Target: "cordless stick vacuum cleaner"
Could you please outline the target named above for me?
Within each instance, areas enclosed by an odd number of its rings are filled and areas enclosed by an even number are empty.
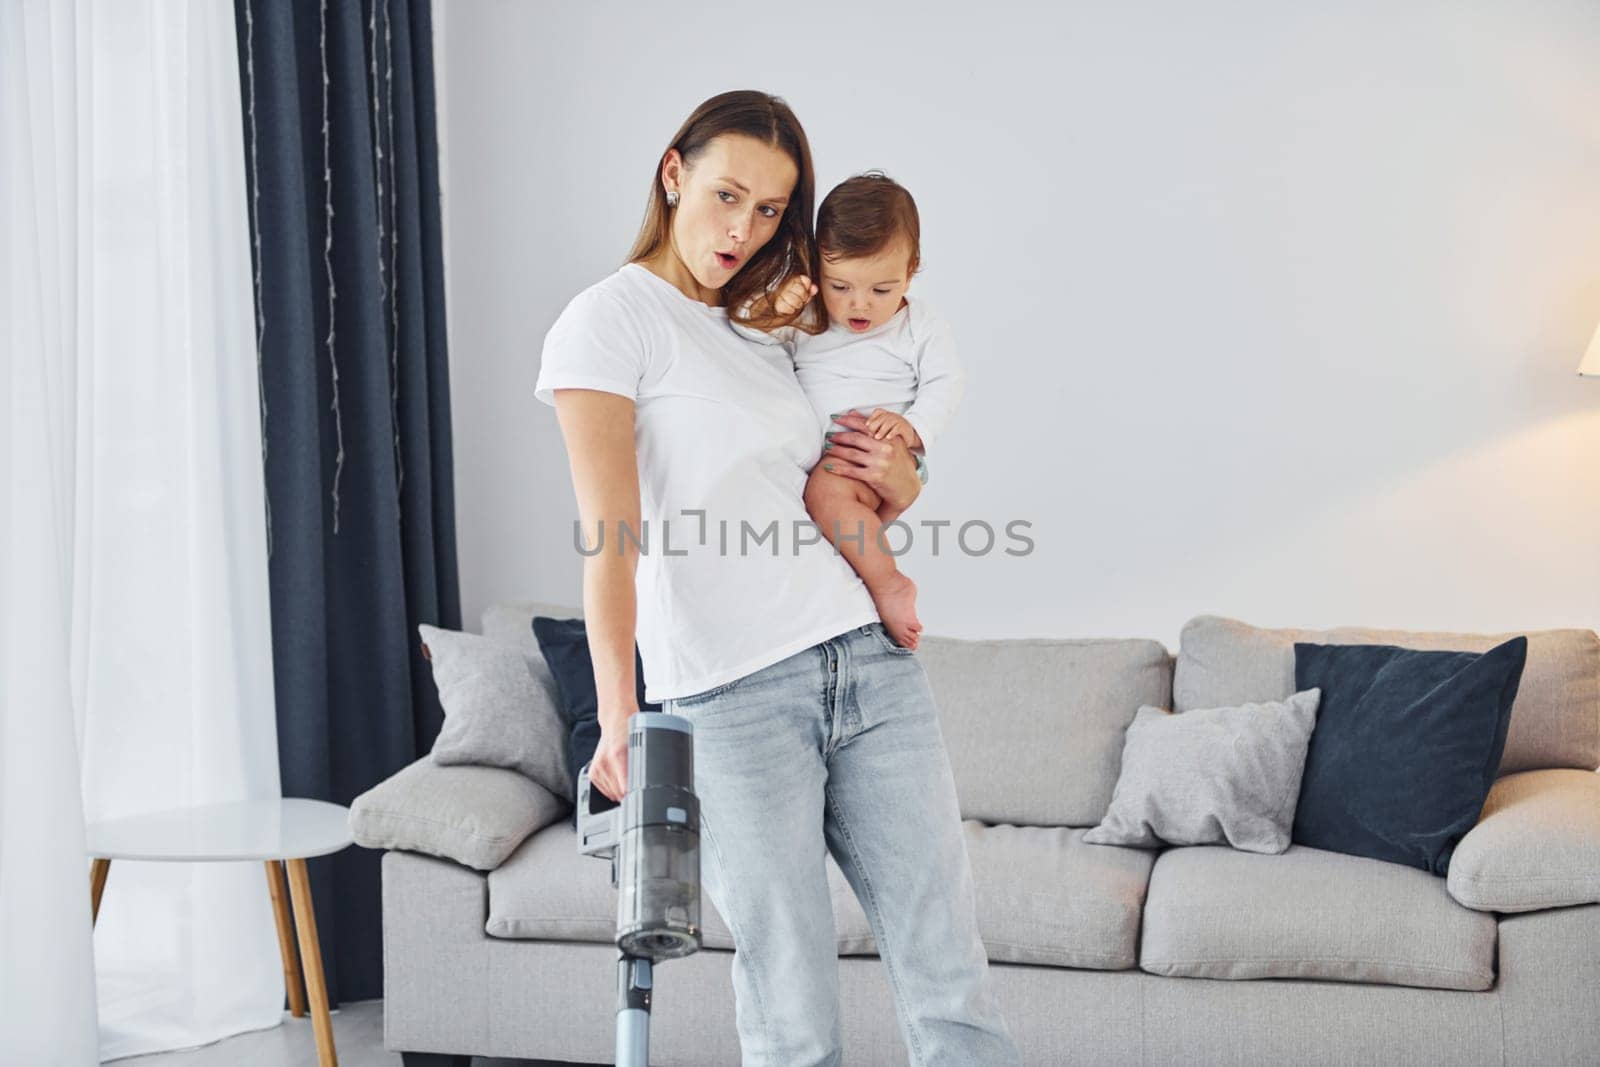
[[[591,786],[587,762],[580,771],[577,786],[579,852],[611,859],[612,885],[619,890],[615,942],[619,948],[615,1062],[618,1067],[648,1067],[650,1007],[654,961],[690,956],[701,944],[699,837],[699,805],[693,790],[693,728],[685,718],[662,712],[640,712],[631,716],[628,737],[628,784],[620,804]]]

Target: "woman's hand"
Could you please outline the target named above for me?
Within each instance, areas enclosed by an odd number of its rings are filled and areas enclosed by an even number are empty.
[[[917,474],[915,459],[904,442],[897,437],[877,441],[867,429],[868,417],[851,411],[834,415],[834,422],[848,429],[833,432],[829,447],[823,454],[825,469],[862,481],[875,491],[883,503],[877,513],[881,522],[888,523],[907,509],[920,493],[922,486]]]
[[[601,735],[589,767],[589,777],[591,786],[613,801],[620,802],[627,789],[628,773],[628,747],[629,719],[623,719],[620,723],[609,725],[602,719]]]

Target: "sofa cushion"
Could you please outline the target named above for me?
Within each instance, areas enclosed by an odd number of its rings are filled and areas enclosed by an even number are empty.
[[[1285,698],[1296,690],[1294,645],[1296,641],[1329,644],[1389,644],[1407,648],[1483,652],[1523,634],[1529,645],[1499,770],[1500,775],[1548,767],[1570,767],[1591,770],[1600,765],[1600,635],[1592,630],[1569,628],[1483,634],[1348,627],[1324,629],[1285,628],[1267,629],[1222,616],[1198,615],[1183,626],[1173,682],[1173,708],[1179,710]]]
[[[503,864],[489,875],[489,913],[485,931],[494,938],[610,942],[615,938],[617,893],[612,886],[610,861],[578,852],[576,832],[564,821],[535,833]],[[854,895],[830,856],[825,864],[834,906],[839,954],[870,951],[872,934],[858,906],[852,915],[848,906]],[[732,950],[734,946],[730,932],[707,894],[701,893],[702,948]]]
[[[1120,774],[1106,818],[1083,836],[1086,843],[1151,847],[1216,843],[1257,853],[1278,854],[1288,848],[1308,745],[1317,720],[1320,691],[1312,687],[1283,701],[1251,703],[1229,708],[1195,709],[1181,715],[1149,705],[1142,706],[1127,731]]]
[[[985,825],[968,819],[963,824],[976,890],[980,932],[992,961],[1100,969],[1127,969],[1135,966],[1140,915],[1153,857],[1149,851],[1082,844],[1082,829]],[[615,934],[616,891],[610,885],[610,863],[578,853],[574,832],[564,822],[532,835],[512,857],[489,875],[489,935],[504,938],[609,942]],[[831,854],[824,861],[833,907],[837,949],[840,955],[877,955],[869,921]],[[708,895],[701,894],[702,947],[732,951],[735,942]]]
[[[537,657],[543,657],[538,642],[531,628],[531,620],[536,616],[561,619],[584,617],[581,605],[576,606],[542,602],[508,602],[489,605],[480,615],[480,626],[484,636],[522,648]]]
[[[1412,867],[1294,845],[1280,855],[1258,855],[1212,845],[1174,848],[1160,854],[1151,876],[1140,954],[1141,969],[1159,975],[1228,979],[1279,978],[1320,979],[1465,990],[1486,990],[1493,984],[1497,928],[1493,916],[1461,907],[1446,892],[1444,879]]]
[[[1103,819],[1118,775],[1124,730],[1141,704],[1171,706],[1173,656],[1162,643],[1146,638],[967,640],[924,634],[918,654],[930,679],[964,818],[995,824],[1090,827]],[[581,608],[534,602],[512,602],[488,606],[481,616],[483,634],[538,650],[529,628],[533,616],[582,617]]]
[[[439,766],[428,754],[353,799],[347,821],[355,841],[366,848],[414,851],[449,859],[478,870],[493,870],[532,833],[559,820],[571,804],[522,774],[506,768],[473,765]]]
[[[1172,656],[1162,643],[1146,639],[1024,639],[972,640],[924,635],[918,653],[929,679],[955,779],[962,817],[992,824],[1090,827],[1102,821],[1118,778],[1125,730],[1141,705],[1170,706]]]
[[[1495,783],[1476,824],[1459,843],[1450,866],[1446,889],[1463,906],[1486,911],[1517,912],[1600,902],[1600,773],[1570,769],[1548,769],[1505,776]]]
[[[1136,967],[1140,920],[1155,854],[1149,850],[1083,843],[1084,829],[985,824],[968,820],[964,825],[975,884],[980,932],[992,961],[1105,970],[1124,970]]]

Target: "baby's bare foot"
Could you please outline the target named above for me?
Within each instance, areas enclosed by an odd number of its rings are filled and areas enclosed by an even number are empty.
[[[868,587],[876,605],[885,630],[894,641],[903,647],[914,650],[918,647],[922,626],[915,612],[916,584],[907,576],[897,571],[892,574],[876,588]]]

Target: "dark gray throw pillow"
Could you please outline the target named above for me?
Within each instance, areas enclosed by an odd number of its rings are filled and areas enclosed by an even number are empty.
[[[1527,637],[1517,636],[1483,653],[1417,649],[1375,644],[1340,645],[1299,642],[1294,644],[1296,688],[1316,686],[1323,690],[1322,707],[1310,746],[1293,828],[1294,842],[1322,849],[1389,861],[1445,875],[1457,843],[1475,825],[1498,771],[1527,653]]]
[[[515,769],[570,803],[575,795],[574,781],[566,766],[567,728],[560,712],[556,685],[545,663],[513,646],[478,635],[419,624],[418,631],[428,652],[445,719],[431,753],[439,766],[473,764]]]
[[[1141,705],[1125,733],[1120,772],[1106,816],[1083,836],[1084,842],[1145,847],[1223,843],[1243,851],[1276,854],[1287,849],[1307,748],[1318,715],[1319,692],[1312,688],[1280,701],[1246,703],[1233,707],[1199,708],[1177,713],[1150,705]]]

